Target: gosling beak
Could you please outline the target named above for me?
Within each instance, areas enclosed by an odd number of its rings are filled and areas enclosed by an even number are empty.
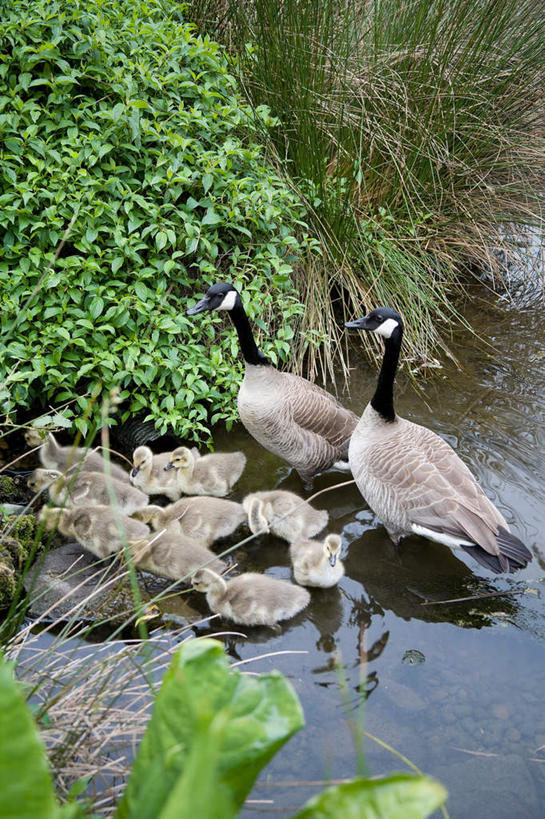
[[[211,309],[210,300],[208,297],[204,297],[192,307],[187,310],[186,313],[189,317],[197,314]]]
[[[335,567],[337,558],[336,554],[330,554],[329,557],[329,563],[331,567]]]
[[[169,462],[168,464],[164,466],[164,471],[168,471],[174,468],[174,466],[173,462]]]
[[[131,472],[130,475],[130,477],[135,478],[140,470],[140,467],[134,467]]]
[[[366,316],[359,319],[349,322],[345,322],[345,327],[350,330],[368,329],[368,320]]]

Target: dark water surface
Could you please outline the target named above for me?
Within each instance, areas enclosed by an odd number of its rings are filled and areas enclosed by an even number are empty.
[[[260,658],[240,667],[257,673],[278,667],[293,683],[302,702],[307,724],[262,772],[243,817],[289,816],[322,787],[304,783],[350,778],[358,772],[353,728],[363,717],[366,730],[410,759],[421,770],[437,777],[449,790],[448,810],[452,819],[521,819],[545,816],[545,412],[545,355],[542,313],[539,309],[495,311],[473,307],[468,317],[490,343],[479,345],[469,333],[461,333],[451,345],[459,363],[446,359],[443,369],[414,389],[404,371],[397,378],[397,412],[436,431],[453,446],[535,556],[531,564],[518,574],[494,576],[464,554],[417,537],[404,540],[397,555],[386,533],[353,485],[322,494],[314,503],[330,512],[329,530],[342,534],[346,575],[337,588],[313,591],[310,607],[276,632],[267,628],[241,629],[247,637],[226,636],[227,649],[235,662],[278,651],[307,652]],[[279,487],[305,494],[296,473],[255,443],[241,426],[216,436],[217,450],[243,449],[249,462],[232,498],[239,499],[250,491]],[[239,548],[233,555],[241,570],[258,570],[279,578],[291,579],[287,544],[270,537],[261,537]],[[360,414],[373,392],[377,371],[357,352],[352,363],[350,394],[341,399]],[[367,737],[363,748],[371,776],[404,769],[402,761]],[[204,597],[193,592],[168,603],[168,610],[183,614],[188,604],[205,614]],[[333,470],[316,478],[314,492],[347,480],[351,475]],[[520,593],[447,604],[423,604],[499,591]],[[233,629],[232,624],[215,622],[194,629],[196,634]]]
[[[264,801],[246,809],[243,816],[288,816],[320,788],[297,783],[350,777],[356,773],[357,759],[351,727],[363,716],[366,730],[408,757],[418,768],[437,777],[449,790],[448,808],[452,819],[508,819],[545,816],[545,536],[545,352],[541,312],[512,310],[496,314],[473,308],[470,319],[489,340],[489,346],[477,344],[470,334],[459,334],[452,346],[460,365],[447,360],[441,372],[415,390],[402,371],[398,376],[397,407],[399,414],[430,427],[450,442],[535,556],[530,566],[514,575],[493,575],[464,554],[417,537],[405,539],[397,555],[385,532],[353,485],[320,496],[314,503],[330,511],[329,530],[342,534],[346,575],[336,589],[313,591],[311,606],[276,634],[267,629],[247,629],[247,639],[229,637],[228,645],[232,658],[245,660],[271,651],[304,650],[307,654],[264,658],[246,666],[255,672],[278,668],[291,679],[301,700],[307,723],[263,772],[251,798]],[[237,488],[236,498],[254,490],[279,486],[303,493],[297,476],[248,437],[240,427],[216,440],[217,449],[244,449],[249,464]],[[235,553],[240,567],[290,579],[287,544],[268,537],[256,540]],[[372,395],[377,371],[356,354],[346,404],[359,413]],[[365,755],[370,774],[377,775],[404,768],[401,761],[369,739],[365,739]],[[496,590],[526,592],[444,605],[422,605],[426,601],[464,597]],[[347,473],[330,472],[316,478],[314,492],[350,478]],[[342,695],[335,661],[341,661],[348,690]],[[360,706],[363,690],[368,692],[363,715]]]

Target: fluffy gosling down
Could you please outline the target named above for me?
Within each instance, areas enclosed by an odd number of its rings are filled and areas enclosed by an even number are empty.
[[[133,451],[133,468],[130,473],[130,483],[149,495],[163,494],[172,501],[179,499],[181,492],[179,488],[175,473],[164,469],[170,461],[170,453],[153,454],[152,450],[146,446],[140,446]]]
[[[206,495],[218,497],[223,497],[229,493],[242,474],[246,464],[246,457],[243,452],[223,453],[215,453],[197,457],[188,447],[178,447],[171,454],[169,463],[165,466],[165,470],[175,469],[177,484],[180,492],[189,495]]]
[[[243,501],[243,506],[248,515],[248,524],[251,531],[255,534],[262,531],[269,532],[290,542],[310,538],[317,534],[328,524],[328,511],[315,509],[306,501],[294,493],[284,490],[271,490],[252,493],[246,496]]]
[[[83,506],[62,509],[53,507],[42,507],[39,518],[47,531],[56,529],[62,534],[68,537],[73,536],[86,549],[95,555],[102,558],[120,551],[129,541],[143,539],[149,536],[149,528],[144,523],[117,512],[109,506]]]
[[[329,534],[323,542],[315,540],[299,540],[290,545],[290,555],[295,579],[300,585],[307,586],[327,588],[334,586],[340,581],[344,574],[344,566],[339,557],[342,542],[340,536],[336,534]]]
[[[80,447],[59,445],[53,433],[49,432],[44,440],[38,430],[32,428],[25,431],[24,435],[26,443],[32,447],[40,447],[39,456],[42,466],[47,469],[52,469],[64,472],[68,469],[77,465],[83,471],[95,471],[110,474],[115,478],[126,482],[128,478],[128,472],[110,459],[109,466],[99,453]]]
[[[36,469],[28,478],[27,485],[31,491],[36,492],[47,489],[52,502],[59,506],[109,506],[112,501],[110,488],[114,495],[120,512],[130,515],[148,505],[149,499],[147,495],[129,484],[109,477],[99,472],[81,472],[76,475],[64,475],[57,470]]]
[[[245,573],[226,581],[211,569],[204,568],[193,574],[192,585],[196,590],[206,593],[206,598],[211,611],[238,624],[251,626],[256,625],[274,626],[280,621],[292,618],[306,607],[310,601],[310,595],[307,590],[287,582],[251,572]]]
[[[214,572],[223,572],[227,568],[225,563],[216,557],[213,552],[195,543],[181,534],[176,526],[170,525],[162,532],[142,542],[133,542],[129,544],[131,554],[138,569],[148,571],[159,576],[175,580],[190,579],[195,572],[208,564]]]
[[[165,507],[151,505],[137,513],[138,519],[150,524],[157,531],[172,522],[176,522],[182,534],[202,546],[210,546],[214,541],[231,535],[242,523],[246,522],[247,516],[242,504],[221,498],[199,496],[183,498]]]

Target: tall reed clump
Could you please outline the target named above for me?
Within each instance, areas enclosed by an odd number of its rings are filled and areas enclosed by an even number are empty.
[[[337,307],[350,314],[378,303],[393,303],[407,315],[413,356],[421,359],[441,341],[441,327],[456,316],[452,293],[463,285],[462,274],[476,267],[495,277],[501,275],[498,250],[509,256],[521,251],[516,237],[521,225],[540,225],[545,165],[543,71],[545,67],[545,17],[532,0],[413,0],[382,0],[342,4],[330,0],[238,1],[224,0],[216,5],[193,3],[194,17],[235,50],[246,92],[254,107],[267,104],[280,123],[271,134],[279,165],[310,208],[312,229],[321,237],[322,259],[299,270],[298,288],[307,305],[306,325],[340,343],[335,316]],[[316,351],[310,353],[313,366],[318,364]],[[321,362],[331,363],[330,353]]]

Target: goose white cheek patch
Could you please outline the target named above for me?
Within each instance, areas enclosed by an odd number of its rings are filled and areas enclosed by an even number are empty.
[[[235,305],[237,293],[233,289],[226,294],[221,303],[216,309],[219,310],[232,310]]]
[[[398,322],[394,319],[388,318],[379,325],[374,332],[383,336],[386,338],[390,338],[395,329],[398,327]]]

